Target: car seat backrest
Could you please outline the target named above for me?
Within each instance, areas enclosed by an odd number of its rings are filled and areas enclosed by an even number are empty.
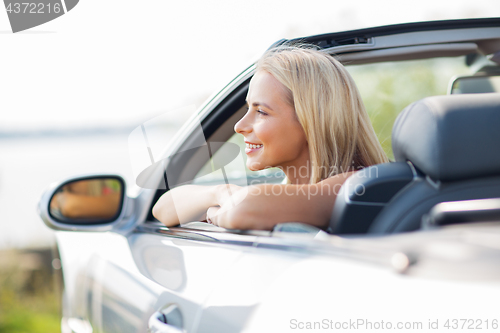
[[[421,171],[435,181],[455,181],[495,175],[500,175],[500,94],[496,93],[489,94],[475,94],[429,97],[412,104],[403,111],[397,118],[393,127],[392,138],[392,146],[396,161],[410,161]]]
[[[356,172],[353,176],[349,177],[340,190],[337,196],[331,218],[329,227],[327,231],[336,234],[358,234],[367,232],[372,222],[394,195],[411,182],[414,177],[415,170],[407,163],[404,162],[400,163],[388,163],[372,166]]]

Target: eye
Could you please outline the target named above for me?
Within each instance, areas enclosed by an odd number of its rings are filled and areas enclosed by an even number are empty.
[[[256,112],[258,112],[260,114],[265,116],[268,115],[266,112],[260,109],[257,109]]]

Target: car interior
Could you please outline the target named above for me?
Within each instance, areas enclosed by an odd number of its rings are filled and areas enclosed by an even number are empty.
[[[409,231],[420,229],[422,216],[431,210],[433,206],[442,202],[500,197],[500,155],[491,152],[495,142],[500,142],[500,132],[496,130],[500,122],[500,94],[467,94],[452,96],[434,96],[419,101],[411,105],[402,112],[394,124],[392,142],[396,162],[368,167],[349,178],[342,188],[336,201],[330,223],[331,232],[337,234],[369,233],[382,234]],[[361,186],[366,190],[361,193],[355,190]],[[364,222],[354,224],[353,220]]]
[[[498,28],[444,30],[438,33],[403,31],[396,35],[364,36],[361,30],[332,38],[328,35],[315,36],[301,41],[312,43],[335,56],[350,69],[360,65],[370,66],[379,63],[400,63],[438,58],[462,60],[472,75],[451,72],[439,96],[424,94],[399,109],[392,129],[390,153],[395,157],[390,163],[368,167],[359,172],[345,183],[337,197],[327,232],[332,234],[353,235],[365,234],[378,235],[412,231],[429,228],[428,215],[439,203],[477,200],[478,211],[484,211],[484,199],[500,198],[500,157],[497,145],[500,140],[500,89],[498,81],[500,73],[500,41]],[[203,130],[186,139],[182,152],[171,157],[165,172],[165,186],[157,191],[152,204],[169,188],[188,183],[205,184],[216,184],[243,178],[248,185],[263,182],[280,183],[284,175],[274,170],[254,173],[247,170],[236,172],[228,165],[219,176],[207,179],[200,176],[218,151],[205,147],[217,143],[223,152],[224,143],[242,145],[234,135],[233,125],[247,112],[245,102],[250,76],[246,76],[239,86],[224,98],[201,123]],[[206,138],[207,146],[198,148],[194,143]],[[449,218],[446,223],[430,223],[435,226],[449,224]],[[363,82],[354,77],[357,84],[362,87]],[[497,207],[496,212],[495,218],[500,219]],[[148,220],[155,221],[150,213]]]

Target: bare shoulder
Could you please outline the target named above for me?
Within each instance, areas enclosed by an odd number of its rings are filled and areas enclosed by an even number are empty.
[[[353,170],[355,171],[351,171],[338,174],[323,180],[317,184],[326,185],[331,185],[329,186],[336,185],[340,185],[344,183],[347,179],[357,172],[359,171],[357,170]]]

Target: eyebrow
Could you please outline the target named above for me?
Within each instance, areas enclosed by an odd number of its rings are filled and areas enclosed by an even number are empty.
[[[256,102],[252,103],[252,105],[253,107],[262,106],[266,107],[268,109],[273,110],[270,106],[264,103],[260,102]],[[249,105],[248,102],[248,100],[246,100],[246,104]]]

